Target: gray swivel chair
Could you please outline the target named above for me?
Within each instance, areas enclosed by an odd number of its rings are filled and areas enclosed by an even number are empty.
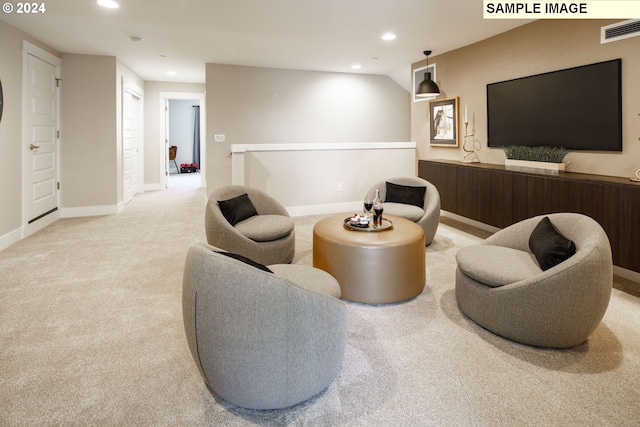
[[[196,244],[188,252],[184,271],[182,301],[185,332],[191,353],[207,386],[218,395],[237,406],[254,409],[275,409],[289,407],[310,398],[327,388],[340,371],[344,354],[346,335],[346,306],[340,299],[340,287],[336,280],[326,272],[309,266],[283,264],[267,266],[272,272],[264,271],[205,244]]]
[[[262,264],[279,264],[290,263],[293,259],[295,251],[295,241],[294,222],[290,217],[287,211],[279,202],[260,190],[243,186],[232,185],[217,188],[210,194],[206,208],[205,217],[205,227],[207,240],[209,244],[227,251],[240,254]],[[227,209],[223,214],[221,207]],[[235,214],[235,219],[230,220]]]
[[[608,306],[612,287],[613,271],[611,248],[607,235],[599,224],[590,217],[575,213],[557,213],[547,215],[558,232],[575,243],[575,254],[544,271],[530,249],[529,239],[533,231],[545,215],[523,220],[497,232],[479,245],[463,248],[458,253],[455,291],[458,305],[461,311],[480,326],[500,336],[522,343],[535,346],[559,348],[568,348],[584,342],[600,323]]]
[[[367,192],[366,196],[372,200],[375,197],[376,189],[380,189],[380,196],[384,204],[384,213],[391,215],[402,217],[415,222],[423,228],[425,236],[425,247],[431,244],[436,233],[439,222],[440,214],[440,196],[436,187],[428,181],[418,177],[395,177],[377,183]],[[423,204],[420,206],[404,203],[392,202],[387,201],[387,182],[400,186],[419,187],[426,187]]]

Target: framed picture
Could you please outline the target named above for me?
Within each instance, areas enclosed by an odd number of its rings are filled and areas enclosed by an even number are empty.
[[[459,147],[459,106],[458,97],[430,102],[430,145],[434,146]]]
[[[416,97],[416,93],[418,86],[424,79],[424,75],[427,71],[431,73],[431,78],[435,83],[436,79],[436,64],[434,63],[414,70],[413,75],[413,86],[412,92],[413,102],[420,102],[435,99],[437,96],[425,97]]]

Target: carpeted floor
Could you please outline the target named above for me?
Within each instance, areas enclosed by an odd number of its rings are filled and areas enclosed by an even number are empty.
[[[527,347],[500,338],[475,325],[458,311],[454,293],[455,253],[459,248],[479,242],[481,238],[442,222],[434,243],[426,249],[427,283],[423,294],[402,304],[376,306],[347,302],[348,321],[346,353],[340,375],[325,392],[294,407],[275,411],[252,411],[231,406],[207,390],[191,358],[184,336],[181,307],[181,277],[185,253],[191,244],[204,241],[204,189],[171,189],[137,195],[121,215],[61,220],[0,253],[0,425],[5,426],[212,426],[257,425],[290,426],[352,426],[379,425],[426,426],[639,425],[640,417],[640,299],[615,289],[604,320],[587,342],[573,349],[561,351]],[[320,217],[296,218],[297,248],[294,263],[311,264],[312,226]]]

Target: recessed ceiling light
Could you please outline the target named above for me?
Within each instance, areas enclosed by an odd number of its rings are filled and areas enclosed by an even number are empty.
[[[175,71],[168,71],[167,74],[173,76],[177,74],[177,72]]]
[[[97,0],[97,4],[103,7],[113,9],[119,8],[119,4],[113,0]]]
[[[144,40],[140,37],[134,37],[136,36],[130,38],[130,40],[134,43],[140,43]]]
[[[362,67],[361,65],[357,64],[354,65],[353,64],[351,68],[355,70],[361,69]]]
[[[381,38],[383,39],[381,40],[390,41],[396,39],[396,35],[392,33],[385,33]]]

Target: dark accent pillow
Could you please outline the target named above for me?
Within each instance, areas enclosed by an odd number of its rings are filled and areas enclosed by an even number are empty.
[[[254,267],[267,272],[272,273],[274,272],[264,265],[256,262],[248,258],[241,255],[229,252],[219,251],[215,251],[216,253],[235,259]]]
[[[424,206],[424,199],[426,191],[426,186],[421,186],[419,187],[402,185],[386,182],[386,191],[385,202],[393,202],[414,205],[423,208]]]
[[[251,217],[257,215],[257,211],[246,193],[244,193],[236,197],[222,201],[218,201],[219,206],[223,215],[232,226],[239,222]]]
[[[546,270],[564,261],[576,253],[576,246],[574,242],[564,236],[557,230],[548,217],[544,217],[531,233],[529,241],[529,247],[534,254],[542,270]]]

